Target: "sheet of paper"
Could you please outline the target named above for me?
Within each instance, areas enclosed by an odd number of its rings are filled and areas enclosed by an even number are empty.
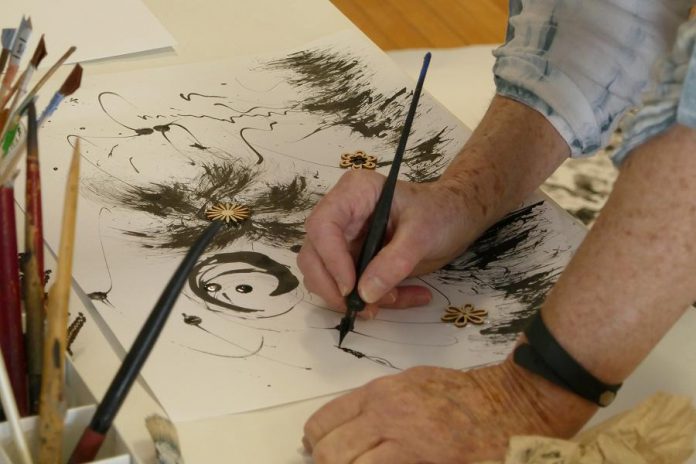
[[[66,63],[72,63],[93,60],[170,47],[176,43],[174,39],[159,21],[140,0],[3,0],[1,28],[16,28],[23,14],[31,17],[33,31],[23,62],[28,62],[41,35],[44,34],[49,54],[44,60],[41,66],[48,67],[72,45],[77,47],[76,51]]]
[[[583,228],[540,196],[531,199],[489,231],[465,255],[438,272],[415,281],[432,289],[433,303],[413,310],[383,311],[375,321],[359,321],[341,350],[337,346],[339,316],[305,291],[295,261],[303,236],[303,222],[320,197],[346,172],[338,166],[342,154],[361,151],[377,157],[378,172],[387,173],[415,85],[386,56],[358,34],[348,31],[291,51],[230,61],[91,77],[41,131],[45,237],[56,250],[65,177],[72,145],[80,139],[82,150],[82,179],[74,272],[76,280],[123,346],[128,348],[185,251],[207,225],[203,212],[214,203],[227,202],[249,206],[252,218],[219,234],[195,268],[145,369],[144,378],[170,416],[179,421],[263,408],[354,388],[374,378],[426,363],[463,369],[500,360],[561,271],[584,233]],[[420,182],[434,180],[461,148],[470,132],[427,94],[421,99],[401,172],[402,178]],[[447,307],[467,304],[489,311],[485,325],[459,328],[439,320]]]

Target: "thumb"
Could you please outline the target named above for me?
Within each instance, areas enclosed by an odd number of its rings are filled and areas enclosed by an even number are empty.
[[[426,245],[424,241],[411,231],[406,231],[402,228],[397,230],[391,241],[379,252],[366,268],[358,284],[358,290],[361,297],[366,303],[376,303],[388,292],[411,275],[415,268],[426,254]]]

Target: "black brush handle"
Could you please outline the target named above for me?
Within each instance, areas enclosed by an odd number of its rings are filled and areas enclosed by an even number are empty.
[[[431,53],[429,51],[424,57],[423,63],[406,119],[401,134],[395,155],[390,170],[379,197],[367,235],[356,263],[356,285],[346,298],[346,303],[349,314],[353,311],[363,311],[365,303],[360,296],[357,289],[358,282],[367,266],[383,246],[393,198],[400,167],[417,108],[423,85],[431,57]]]
[[[223,224],[219,220],[210,224],[190,249],[171,278],[149,316],[140,331],[113,380],[102,401],[97,408],[89,426],[91,430],[99,434],[105,434],[108,430],[156,342],[180,293],[183,286],[186,282],[191,271],[200,256]]]

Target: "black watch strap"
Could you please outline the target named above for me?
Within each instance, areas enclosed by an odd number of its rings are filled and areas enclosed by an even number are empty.
[[[520,345],[515,349],[513,357],[515,363],[540,376],[586,399],[603,407],[612,403],[622,383],[612,385],[603,383],[591,374],[565,351],[548,330],[539,312],[525,331],[528,342]]]

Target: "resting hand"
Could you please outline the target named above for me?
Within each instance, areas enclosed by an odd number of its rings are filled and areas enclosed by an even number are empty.
[[[423,274],[439,268],[461,253],[476,233],[466,220],[472,218],[464,210],[464,202],[457,198],[456,189],[448,189],[444,181],[423,184],[398,182],[393,201],[387,235],[387,244],[367,267],[359,283],[359,293],[368,306],[362,315],[369,317],[376,312],[376,303],[386,307],[406,307],[426,304],[432,298],[427,288],[412,286],[395,287],[403,280],[410,276]],[[333,308],[345,309],[343,297],[351,291],[355,284],[355,258],[359,252],[366,229],[385,180],[381,174],[369,171],[352,171],[345,174],[336,185],[318,204],[307,220],[305,242],[298,256],[298,265],[304,276],[304,284],[309,291],[320,296]]]
[[[501,364],[466,372],[434,367],[417,367],[392,376],[383,377],[329,403],[314,414],[305,425],[304,446],[318,464],[427,463],[466,463],[503,458],[511,435],[526,434],[571,437],[589,419],[596,409],[592,404],[518,367],[508,360]]]

